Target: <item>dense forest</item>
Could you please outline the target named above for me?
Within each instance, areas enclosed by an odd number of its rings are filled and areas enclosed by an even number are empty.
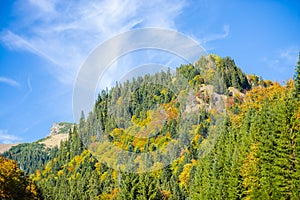
[[[222,58],[216,55],[202,56],[195,64],[180,65],[173,74],[169,71],[138,77],[116,85],[110,89],[103,90],[98,96],[92,112],[82,114],[80,121],[69,130],[68,140],[62,142],[58,148],[47,149],[41,144],[35,143],[18,145],[2,155],[17,162],[19,167],[25,172],[19,170],[15,162],[1,157],[0,161],[9,163],[0,167],[0,199],[18,199],[14,185],[7,185],[7,180],[12,179],[6,170],[11,169],[11,173],[24,179],[21,184],[27,184],[25,193],[32,198],[49,199],[192,199],[300,199],[300,56],[293,79],[286,81],[285,85],[263,79],[255,75],[245,75],[231,57]]]

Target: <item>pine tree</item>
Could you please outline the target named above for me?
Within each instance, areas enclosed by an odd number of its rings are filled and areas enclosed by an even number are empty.
[[[118,198],[121,200],[125,199],[132,200],[136,200],[138,197],[139,178],[139,176],[135,173],[123,173],[122,176],[122,178],[120,190]]]
[[[191,190],[191,199],[197,200],[200,199],[204,199],[202,200],[208,199],[206,200],[213,198],[213,196],[211,188],[211,175],[210,170],[211,172],[209,156],[205,156],[204,158],[199,161],[195,174],[192,187]]]
[[[184,198],[181,191],[180,187],[178,183],[179,181],[178,182],[178,177],[175,175],[174,174],[171,178],[171,193],[170,200],[180,200],[184,199]]]
[[[300,94],[300,51],[299,53],[297,66],[295,68],[294,83],[295,81],[294,91],[294,95],[296,99],[297,97],[298,101],[300,97],[299,98]]]
[[[146,172],[146,173],[139,174],[138,190],[138,194],[137,199],[140,200],[154,200],[159,199],[160,195],[159,191],[157,187],[157,180],[150,174]]]

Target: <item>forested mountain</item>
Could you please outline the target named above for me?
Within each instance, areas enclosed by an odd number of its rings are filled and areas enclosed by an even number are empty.
[[[179,66],[174,74],[169,71],[144,76],[122,83],[118,83],[109,90],[104,90],[99,94],[92,112],[85,118],[83,113],[79,124],[70,129],[68,140],[62,141],[59,148],[47,153],[47,164],[35,164],[44,153],[38,151],[26,160],[24,165],[39,189],[39,198],[46,199],[210,199],[300,199],[300,81],[300,61],[296,69],[294,80],[287,81],[285,85],[263,80],[255,75],[246,75],[235,65],[234,60],[228,57],[222,58],[216,55],[209,55],[192,64]],[[22,163],[21,154],[11,151],[11,155],[5,155]],[[38,150],[40,144],[35,144]],[[33,169],[37,169],[33,174]]]
[[[1,155],[9,159],[11,159],[17,162],[19,168],[23,170],[27,175],[34,173],[38,169],[43,168],[45,164],[56,156],[58,149],[58,145],[54,145],[58,143],[62,140],[67,138],[69,132],[73,124],[69,123],[62,122],[57,124],[55,122],[50,131],[50,133],[47,137],[32,143],[23,143],[16,145],[12,146],[9,150],[4,152],[5,153],[0,154]]]
[[[18,167],[23,170],[24,170],[26,174],[30,174],[35,172],[36,169],[44,168],[42,167],[50,160],[55,157],[55,152],[59,150],[58,149],[57,147],[53,149],[47,148],[45,148],[45,146],[46,145],[35,142],[33,143],[25,143],[14,146],[8,151],[4,152],[2,155],[3,156],[10,159],[14,160],[18,163]]]

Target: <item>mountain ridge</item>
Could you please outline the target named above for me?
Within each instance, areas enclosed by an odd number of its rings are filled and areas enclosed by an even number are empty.
[[[254,75],[246,75],[236,66],[231,58],[210,55],[201,59],[194,65],[181,65],[173,75],[167,71],[141,77],[116,85],[109,90],[103,90],[95,101],[94,110],[86,116],[82,115],[80,122],[71,129],[66,140],[61,142],[59,147],[47,148],[47,152],[38,150],[45,149],[45,145],[37,142],[28,145],[24,144],[22,154],[17,147],[11,155],[23,163],[20,167],[30,174],[39,189],[41,199],[196,199],[290,199],[297,200],[300,195],[300,157],[296,156],[300,153],[300,115],[299,95],[300,87],[300,57],[294,80],[287,81],[285,85],[261,79]]]

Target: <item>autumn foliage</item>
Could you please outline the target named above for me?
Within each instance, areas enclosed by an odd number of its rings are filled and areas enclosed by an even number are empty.
[[[35,184],[27,177],[24,174],[17,166],[16,162],[5,158],[0,156],[0,199],[27,199],[29,200],[33,199],[37,199],[38,194],[37,193],[37,189]]]

